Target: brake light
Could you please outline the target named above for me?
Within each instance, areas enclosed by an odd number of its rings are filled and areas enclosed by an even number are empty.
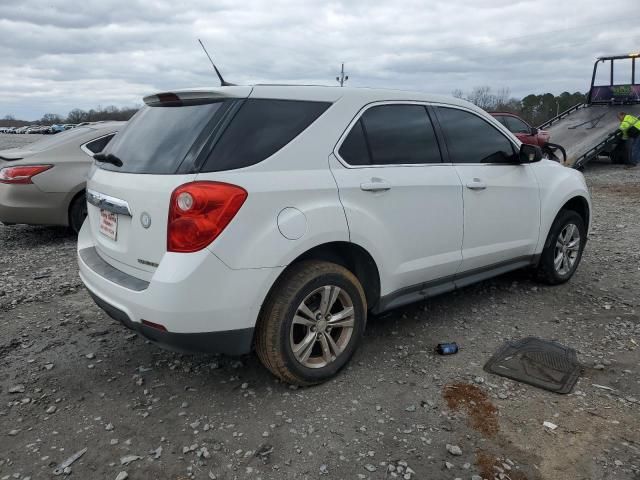
[[[167,237],[167,250],[171,252],[194,252],[202,249],[214,241],[234,217],[242,206],[247,197],[247,192],[241,187],[225,183],[205,181],[197,181],[180,186],[173,191],[170,202]]]
[[[0,183],[11,184],[32,184],[32,177],[49,169],[52,168],[52,165],[30,165],[28,166],[19,166],[7,167],[0,169]]]

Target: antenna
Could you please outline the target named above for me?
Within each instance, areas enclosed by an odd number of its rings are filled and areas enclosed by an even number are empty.
[[[336,82],[337,80],[340,84],[340,88],[344,86],[344,82],[348,80],[349,79],[348,75],[346,76],[345,77],[344,68],[344,63],[342,63],[341,69],[341,73],[339,77],[336,77]]]
[[[212,65],[217,75],[220,80],[221,86],[235,86],[235,84],[227,82],[224,80],[221,74],[217,68],[208,52],[205,47],[203,43],[199,38],[198,41]]]

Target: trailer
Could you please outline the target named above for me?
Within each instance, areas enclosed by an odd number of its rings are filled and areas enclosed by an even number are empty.
[[[624,149],[621,140],[622,135],[618,128],[620,122],[617,116],[620,111],[640,117],[640,71],[637,75],[636,67],[640,67],[640,61],[635,62],[640,57],[640,53],[630,53],[632,54],[600,57],[594,63],[591,84],[586,102],[577,104],[537,127],[549,131],[553,140],[564,147],[566,151],[565,165],[578,169],[582,168],[591,160],[601,155],[607,155],[616,163],[621,163]]]

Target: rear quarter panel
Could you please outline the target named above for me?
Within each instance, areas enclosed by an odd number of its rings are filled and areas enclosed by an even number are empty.
[[[208,248],[232,269],[276,267],[285,266],[310,249],[325,243],[337,241],[349,241],[349,230],[335,180],[329,168],[328,159],[338,139],[361,105],[357,102],[337,101],[308,128],[291,142],[270,157],[255,165],[241,169],[210,173],[200,173],[196,179],[226,182],[243,187],[248,193],[247,200],[228,226]],[[286,238],[281,231],[282,225],[278,225],[278,215],[286,208],[296,208],[304,217],[304,234],[298,239]],[[335,90],[328,90],[327,93],[335,94]]]
[[[276,267],[287,265],[300,255],[318,245],[334,241],[349,241],[348,228],[334,180],[328,169],[316,170],[233,172],[222,172],[214,174],[200,174],[196,179],[221,181],[241,186],[248,192],[247,200],[232,221],[222,233],[208,248],[232,269]],[[303,236],[296,239],[286,238],[281,231],[287,227],[278,223],[278,216],[286,207],[299,210],[297,224],[304,223],[304,227],[299,229]]]

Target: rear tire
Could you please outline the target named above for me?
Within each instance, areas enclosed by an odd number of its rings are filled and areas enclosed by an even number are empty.
[[[537,276],[541,281],[550,285],[555,285],[567,282],[574,274],[580,262],[586,241],[586,229],[584,221],[579,214],[571,210],[561,210],[551,226],[537,269]]]
[[[290,267],[277,282],[263,307],[256,329],[256,352],[263,365],[283,381],[295,385],[306,386],[321,383],[336,375],[347,363],[357,348],[363,336],[367,312],[366,298],[360,282],[350,271],[339,265],[324,261],[303,261]]]
[[[71,204],[69,208],[69,226],[74,233],[78,234],[87,215],[87,210],[86,197],[84,191],[74,199]]]

